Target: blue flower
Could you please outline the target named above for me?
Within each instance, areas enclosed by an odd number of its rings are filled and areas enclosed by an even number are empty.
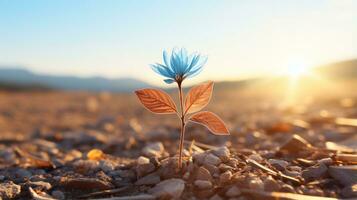
[[[160,64],[158,63],[151,65],[152,69],[157,73],[165,77],[164,82],[170,84],[174,82],[181,83],[184,79],[195,76],[195,75],[199,74],[202,70],[203,65],[206,63],[207,59],[208,58],[204,57],[197,53],[195,53],[188,55],[186,50],[183,48],[179,49],[173,49],[170,59],[167,52],[163,50],[163,56],[164,64]]]

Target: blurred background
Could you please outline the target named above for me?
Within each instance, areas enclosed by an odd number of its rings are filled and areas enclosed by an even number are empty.
[[[143,109],[133,95],[133,90],[146,87],[162,87],[176,96],[176,91],[151,70],[149,64],[162,63],[162,51],[182,46],[190,52],[199,52],[208,57],[208,61],[200,75],[186,81],[184,86],[188,87],[207,80],[215,81],[215,92],[209,108],[224,118],[232,131],[254,130],[263,123],[273,124],[278,121],[313,118],[318,117],[356,117],[355,104],[357,81],[357,1],[349,0],[281,1],[277,0],[265,1],[182,1],[178,2],[156,1],[68,1],[29,1],[0,1],[0,106],[0,128],[3,137],[12,137],[18,132],[20,136],[41,133],[87,129],[97,125],[108,131],[124,131],[122,124],[136,127],[139,120],[148,132],[152,124],[163,123],[177,128],[176,121],[169,117],[155,116]]]

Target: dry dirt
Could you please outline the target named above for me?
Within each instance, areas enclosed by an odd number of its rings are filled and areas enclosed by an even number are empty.
[[[189,125],[186,132],[185,153],[185,164],[182,170],[177,169],[177,156],[179,133],[179,122],[176,116],[162,115],[155,115],[142,108],[133,94],[86,93],[64,92],[0,92],[0,196],[4,199],[90,199],[110,198],[115,199],[207,199],[213,200],[228,199],[267,199],[272,198],[293,199],[312,198],[312,196],[338,198],[357,198],[357,114],[356,99],[343,97],[316,99],[307,97],[299,99],[297,104],[288,106],[281,96],[272,97],[253,95],[247,92],[240,93],[234,90],[229,92],[217,92],[207,109],[215,112],[226,122],[232,135],[228,136],[214,136],[203,127],[196,125]]]

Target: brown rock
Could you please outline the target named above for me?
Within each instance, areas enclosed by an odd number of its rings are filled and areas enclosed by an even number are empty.
[[[357,165],[352,165],[348,166],[330,166],[328,170],[328,173],[335,179],[339,181],[342,185],[347,186],[357,184]]]
[[[135,182],[135,185],[152,185],[156,184],[160,182],[160,175],[159,177],[156,173],[152,173],[152,174],[147,175],[141,178]]]
[[[205,180],[209,181],[213,178],[212,177],[209,171],[205,168],[201,166],[201,167],[198,168],[196,176],[196,180]]]
[[[315,179],[318,178],[322,177],[327,174],[327,171],[328,169],[325,164],[320,164],[318,165],[314,165],[316,166],[309,167],[306,169],[302,171],[302,177],[307,180]]]
[[[230,180],[232,176],[232,172],[231,171],[227,171],[221,174],[219,179],[219,183],[222,185],[230,181]]]
[[[195,186],[199,189],[210,189],[212,187],[212,183],[210,181],[200,180],[196,180],[194,183]]]
[[[237,186],[233,186],[227,190],[225,194],[227,197],[235,197],[241,195],[241,192]]]
[[[172,179],[168,179],[159,183],[154,187],[149,190],[149,193],[152,194],[158,198],[169,198],[178,199],[180,198],[182,193],[184,190],[185,186],[185,182],[181,179],[178,179],[174,178]]]
[[[11,182],[4,183],[0,183],[0,197],[6,199],[10,199],[14,198],[21,193],[21,186],[17,185],[10,181]]]
[[[113,186],[111,183],[94,178],[61,178],[61,181],[60,181],[62,185],[63,186],[70,189],[90,190],[95,190],[93,189],[101,190],[105,190],[113,188]]]

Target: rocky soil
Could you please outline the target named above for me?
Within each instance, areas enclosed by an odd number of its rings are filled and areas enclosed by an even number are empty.
[[[227,123],[232,135],[223,137],[211,135],[205,128],[193,125],[188,126],[184,154],[184,168],[177,169],[177,155],[179,132],[178,122],[175,116],[156,116],[143,109],[136,101],[133,95],[73,93],[52,92],[46,93],[25,93],[0,93],[0,199],[112,199],[207,199],[211,200],[232,199],[310,199],[357,198],[357,114],[356,99],[342,98],[307,100],[293,106],[281,105],[279,100],[273,98],[263,101],[259,98],[230,97],[223,93],[218,93],[209,109],[216,111]]]

